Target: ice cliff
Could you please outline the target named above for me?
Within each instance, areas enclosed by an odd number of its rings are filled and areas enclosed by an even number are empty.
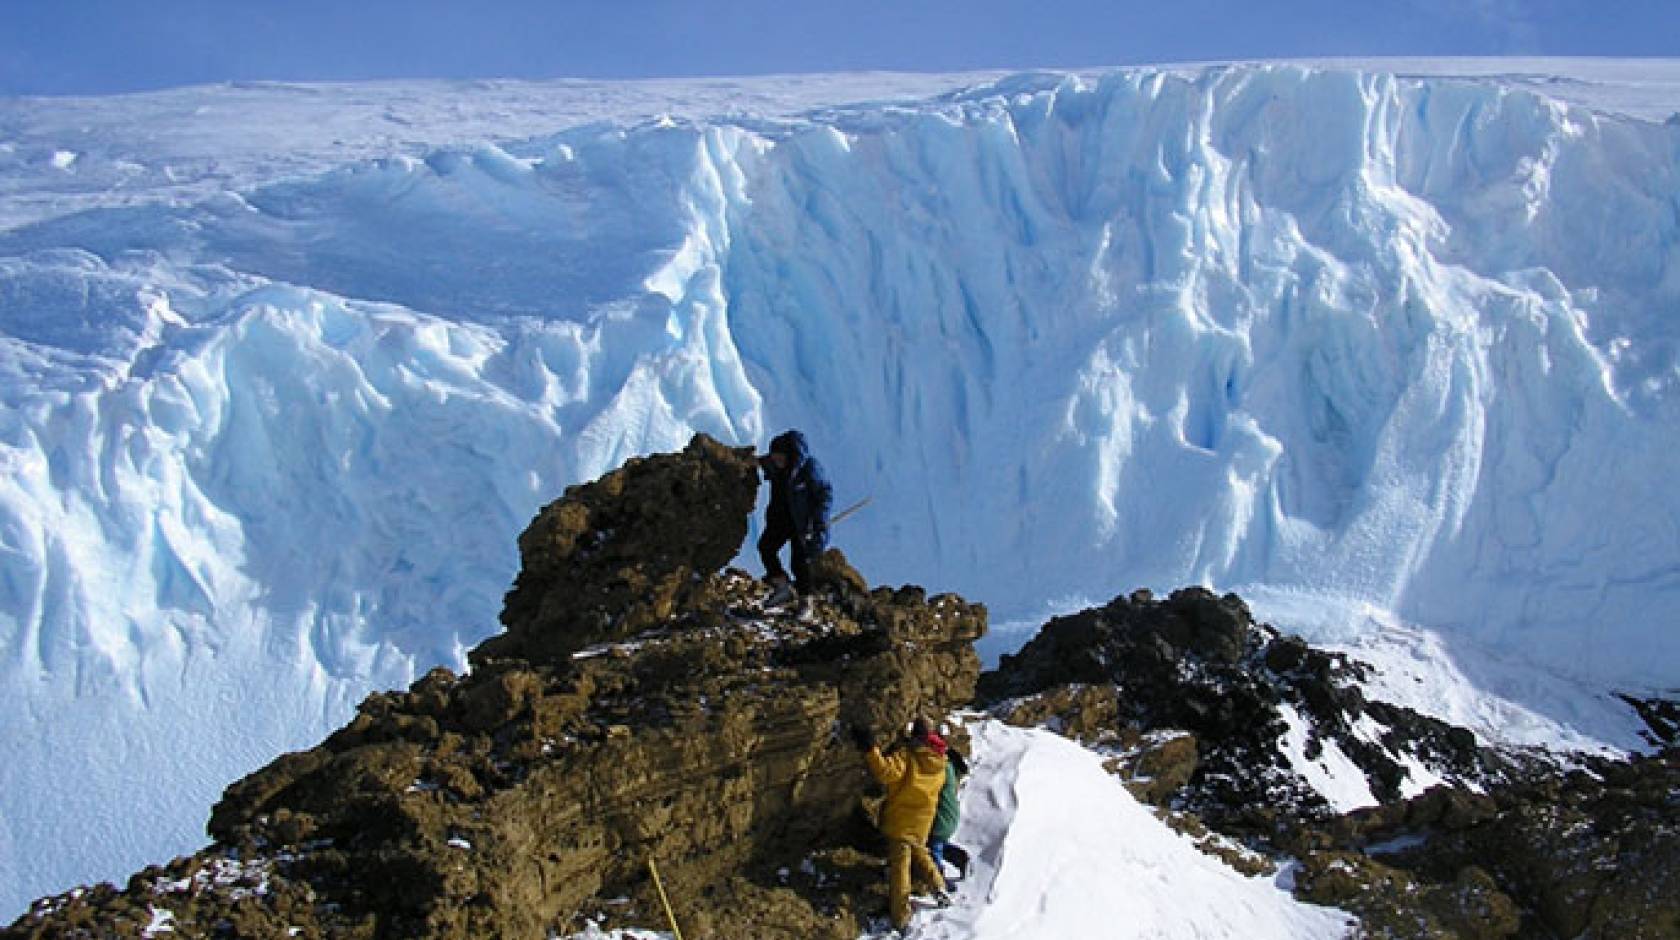
[[[930,98],[767,114],[541,126],[544,86],[527,90],[519,138],[398,151],[321,171],[287,172],[285,154],[183,199],[157,143],[50,140],[32,102],[7,103],[0,168],[38,209],[66,176],[105,173],[111,189],[8,220],[0,244],[0,686],[4,691],[0,907],[198,844],[202,810],[228,781],[338,725],[367,690],[404,685],[436,664],[456,666],[489,633],[515,569],[514,537],[539,504],[635,454],[679,447],[698,431],[741,445],[803,427],[847,500],[873,494],[873,508],[836,534],[861,571],[961,592],[1007,619],[1037,614],[1049,600],[1202,582],[1221,590],[1383,610],[1438,633],[1447,650],[1517,660],[1596,688],[1659,689],[1680,685],[1680,638],[1663,616],[1680,594],[1675,312],[1680,289],[1680,127],[1594,111],[1494,79],[1410,78],[1351,69],[1248,66],[1010,77]],[[115,806],[183,807],[136,819]]]

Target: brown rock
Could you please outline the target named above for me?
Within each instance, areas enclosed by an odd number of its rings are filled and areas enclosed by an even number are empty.
[[[589,644],[636,635],[668,617],[693,579],[716,573],[733,558],[744,538],[757,495],[758,472],[752,448],[729,448],[704,435],[697,435],[681,454],[634,458],[597,481],[569,488],[562,499],[542,510],[519,540],[522,566],[500,616],[509,632],[481,646],[478,656],[515,656],[534,662],[554,661]]]
[[[1177,792],[1188,784],[1198,766],[1197,741],[1190,733],[1151,738],[1142,745],[1124,773],[1128,789],[1139,799],[1157,806],[1166,805]]]

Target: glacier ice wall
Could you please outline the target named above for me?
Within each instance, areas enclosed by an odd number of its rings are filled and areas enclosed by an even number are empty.
[[[1675,502],[1659,482],[1673,478],[1678,128],[1607,118],[1498,86],[1286,69],[1228,69],[1188,79],[1129,71],[1092,83],[1007,81],[920,111],[864,115],[798,131],[747,172],[755,187],[735,213],[726,283],[737,340],[776,423],[800,423],[837,447],[838,479],[867,482],[890,502],[868,560],[1011,607],[1038,596],[1103,594],[1132,584],[1262,586],[1360,598],[1479,645],[1607,684],[1673,686],[1680,639],[1652,609],[1677,589]]]
[[[1015,77],[920,103],[831,108],[796,117],[644,121],[365,161],[192,200],[122,198],[0,230],[0,676],[13,712],[1,725],[0,907],[196,845],[208,805],[230,779],[335,727],[368,689],[400,685],[492,633],[519,531],[542,502],[636,453],[679,446],[696,430],[743,443],[802,426],[847,500],[875,498],[836,538],[874,580],[915,581],[987,601],[999,617],[1030,615],[1048,599],[1187,583],[1361,601],[1438,630],[1444,639],[1606,687],[1674,687],[1680,638],[1659,613],[1680,594],[1675,455],[1680,128],[1609,116],[1488,81],[1467,82],[1276,66]]]

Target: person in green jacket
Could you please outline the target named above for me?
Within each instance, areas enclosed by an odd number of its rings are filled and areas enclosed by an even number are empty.
[[[948,891],[952,890],[951,882],[945,875],[946,849],[958,826],[960,815],[959,789],[960,779],[968,773],[966,761],[937,734],[930,731],[924,734],[931,747],[946,758],[945,782],[940,792],[937,807],[928,840],[928,849],[935,866],[939,871]]]

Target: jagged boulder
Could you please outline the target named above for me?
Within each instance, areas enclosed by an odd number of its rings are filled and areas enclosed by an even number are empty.
[[[1142,737],[1129,750],[1124,761],[1113,769],[1125,779],[1128,790],[1139,799],[1157,806],[1167,804],[1173,795],[1189,784],[1199,765],[1197,742],[1193,735],[1166,732]]]
[[[837,549],[822,558],[826,586],[808,620],[760,608],[763,586],[740,571],[720,570],[738,549],[757,484],[749,454],[699,437],[681,453],[641,459],[545,508],[520,542],[526,565],[503,614],[509,632],[474,651],[469,675],[434,669],[406,691],[371,695],[351,722],[313,750],[285,756],[230,787],[210,817],[212,847],[136,876],[123,891],[108,886],[47,899],[3,934],[10,937],[131,936],[164,911],[178,935],[239,937],[452,938],[567,936],[595,923],[664,927],[646,864],[656,860],[687,937],[856,937],[863,916],[885,906],[879,859],[859,810],[868,775],[841,729],[863,722],[886,734],[918,714],[934,717],[970,699],[980,666],[971,644],[985,632],[985,608],[914,587],[870,589]]]
[[[543,508],[519,539],[521,567],[500,616],[507,632],[481,646],[478,654],[485,658],[501,656],[541,661],[557,658],[597,641],[634,635],[668,618],[698,577],[719,571],[734,557],[745,537],[760,481],[752,448],[729,448],[707,436],[698,434],[681,454],[634,458],[595,481],[569,487],[563,498]]]

